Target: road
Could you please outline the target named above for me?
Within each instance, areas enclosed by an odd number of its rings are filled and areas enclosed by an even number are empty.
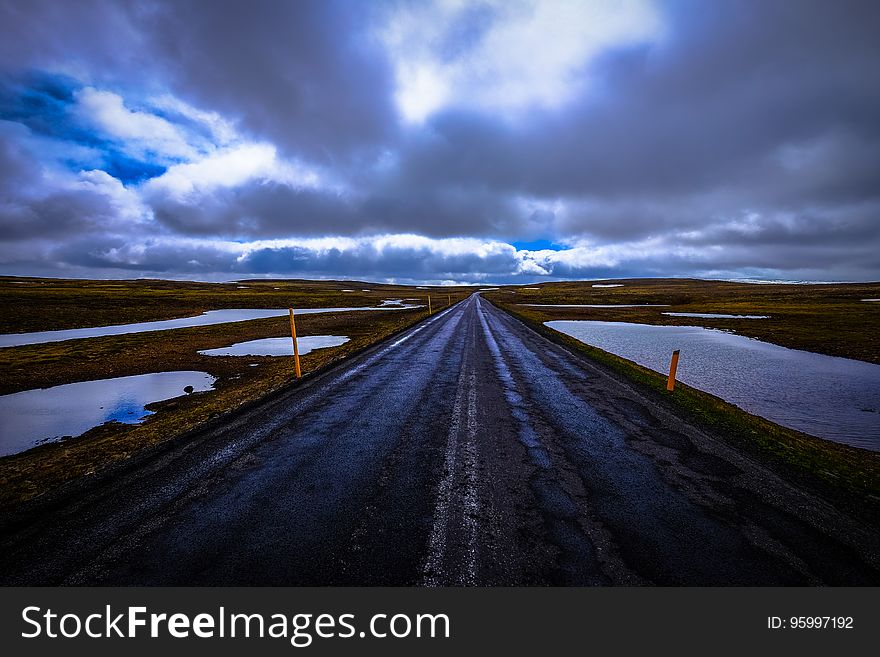
[[[390,340],[196,438],[169,448],[102,484],[71,493],[67,500],[28,515],[7,520],[0,539],[0,581],[5,584],[228,585],[296,584],[441,585],[777,585],[878,584],[878,534],[677,417],[626,382],[549,341],[475,295]]]

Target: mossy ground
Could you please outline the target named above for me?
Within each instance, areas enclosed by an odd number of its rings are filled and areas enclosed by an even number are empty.
[[[880,341],[877,328],[880,324],[880,302],[863,302],[863,298],[880,298],[880,283],[801,285],[767,285],[681,279],[627,279],[602,283],[623,283],[623,288],[592,288],[593,282],[561,282],[536,285],[537,289],[509,286],[482,296],[501,304],[514,306],[537,321],[572,319],[613,321],[717,328],[791,348],[880,363]],[[551,304],[668,304],[668,307],[624,308],[534,308],[517,306],[528,303]],[[661,313],[670,311],[746,315],[769,315],[770,319],[710,319],[666,316]]]

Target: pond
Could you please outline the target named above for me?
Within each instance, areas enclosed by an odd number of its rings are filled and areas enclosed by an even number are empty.
[[[118,335],[220,324],[283,316],[287,316],[290,310],[286,309],[229,309],[208,311],[197,316],[166,320],[97,327],[0,335],[0,348],[62,341],[67,340]],[[390,310],[412,309],[419,306],[402,304],[393,306],[371,307],[313,308],[295,309],[296,315],[336,312]]]
[[[681,349],[677,378],[687,384],[717,396],[750,412],[782,425],[819,437],[880,452],[880,365],[786,348],[720,330],[689,326],[657,326],[619,322],[587,321],[548,321],[546,325],[581,341],[640,364],[663,374],[667,374],[672,350]]]
[[[535,307],[558,308],[628,308],[651,307],[668,307],[669,304],[517,304],[519,305]]]
[[[144,408],[148,404],[187,394],[186,387],[191,386],[194,392],[210,390],[216,378],[200,371],[174,371],[81,382],[21,392],[0,396],[0,456],[18,453],[40,444],[69,436],[77,436],[108,421],[115,421],[128,424],[137,423],[152,413]]]
[[[259,339],[236,343],[230,346],[199,351],[199,354],[211,356],[293,356],[292,337],[283,337]],[[297,344],[300,357],[316,349],[340,346],[350,340],[347,336],[328,336],[303,336],[297,338]]]
[[[680,317],[703,318],[711,319],[712,318],[737,319],[768,319],[771,317],[767,315],[741,315],[731,314],[709,313],[681,312],[664,312],[660,314],[668,316]]]

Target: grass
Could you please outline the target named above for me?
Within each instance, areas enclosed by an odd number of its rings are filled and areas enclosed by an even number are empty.
[[[463,287],[435,287],[428,290],[406,286],[379,284],[354,281],[248,280],[223,283],[210,283],[160,280],[115,280],[109,281],[0,277],[0,306],[8,311],[0,316],[0,334],[88,327],[169,319],[196,315],[209,310],[236,308],[277,308],[358,307],[377,306],[382,299],[408,297],[424,298],[431,293],[434,302],[446,303],[448,294],[459,300],[473,290]]]
[[[787,347],[880,364],[880,341],[876,337],[876,327],[880,321],[880,302],[862,302],[863,298],[880,298],[880,283],[813,285],[766,285],[680,279],[625,279],[621,288],[592,288],[593,282],[568,282],[539,284],[537,291],[509,285],[496,292],[484,293],[484,297],[505,307],[528,303],[553,304],[668,304],[668,307],[607,309],[571,308],[527,308],[529,316],[536,321],[571,319],[617,321],[651,324],[700,326],[721,329]],[[661,313],[670,311],[732,314],[770,315],[770,319],[709,319],[667,316]]]
[[[287,316],[193,328],[95,338],[0,349],[0,394],[83,381],[175,370],[203,370],[218,378],[213,391],[187,395],[148,406],[156,413],[137,425],[107,423],[76,438],[46,444],[16,455],[0,458],[0,508],[11,508],[81,477],[95,474],[150,447],[183,436],[220,417],[294,383],[292,357],[215,357],[199,355],[198,351],[248,340],[289,335],[290,328]],[[18,299],[7,319],[16,318],[15,329],[46,328],[32,325],[34,304],[42,310],[38,313],[54,328],[73,328],[69,305],[78,307],[78,325],[92,325],[92,309],[112,324],[195,314],[220,307],[306,307],[375,306],[381,298],[422,297],[429,291],[397,286],[354,287],[352,282],[289,283],[287,295],[268,294],[265,304],[256,304],[255,293],[232,292],[229,298],[203,284],[160,282],[85,282],[54,281],[38,283],[39,292],[4,291]],[[346,335],[351,340],[340,347],[316,350],[301,357],[303,374],[309,376],[421,320],[429,314],[423,309],[301,315],[297,319],[297,335]],[[431,290],[435,310],[446,304],[448,293],[456,301],[464,297],[465,289]],[[151,298],[149,315],[138,306],[145,298]],[[285,282],[260,282],[260,286],[285,288]],[[18,288],[8,278],[0,288]],[[355,288],[372,292],[347,293],[340,290]]]
[[[873,522],[880,522],[880,454],[824,440],[787,428],[746,412],[714,396],[681,383],[670,393],[666,391],[666,377],[637,364],[582,342],[544,326],[546,313],[512,304],[495,303],[501,308],[546,337],[638,384],[655,399],[721,438],[731,446],[762,461],[786,478],[818,492],[853,514]]]

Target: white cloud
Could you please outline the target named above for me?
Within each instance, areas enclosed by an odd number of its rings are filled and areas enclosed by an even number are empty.
[[[92,170],[90,171],[81,171],[77,182],[73,187],[94,192],[106,196],[116,211],[116,218],[125,223],[146,223],[152,218],[150,211],[141,200],[139,195],[135,190],[125,187],[121,181],[101,170]],[[107,226],[108,229],[119,228],[115,226]]]
[[[158,116],[145,112],[131,110],[126,107],[121,96],[112,92],[87,87],[76,92],[76,111],[82,120],[98,129],[111,139],[118,140],[131,155],[141,158],[153,156],[175,159],[191,159],[198,156],[198,150],[189,143],[183,131],[172,123]]]
[[[207,127],[216,145],[225,145],[229,144],[237,139],[237,134],[233,124],[217,113],[201,110],[169,94],[151,98],[150,103],[152,107],[174,113]]]
[[[218,188],[236,187],[254,179],[278,182],[295,187],[306,187],[317,186],[321,177],[306,166],[279,159],[275,147],[266,143],[254,144],[241,144],[217,151],[196,161],[173,165],[161,175],[146,182],[144,188],[149,193],[165,193],[180,201],[197,194],[206,194]]]
[[[463,0],[438,0],[432,3],[414,3],[391,14],[381,35],[396,69],[398,106],[404,118],[417,123],[435,111],[449,105],[472,106],[491,110],[514,111],[536,106],[556,108],[581,90],[585,69],[593,58],[610,48],[659,39],[663,30],[659,15],[649,0],[558,0],[551,2],[492,0],[477,4]],[[483,12],[482,20],[474,19],[474,12]]]

